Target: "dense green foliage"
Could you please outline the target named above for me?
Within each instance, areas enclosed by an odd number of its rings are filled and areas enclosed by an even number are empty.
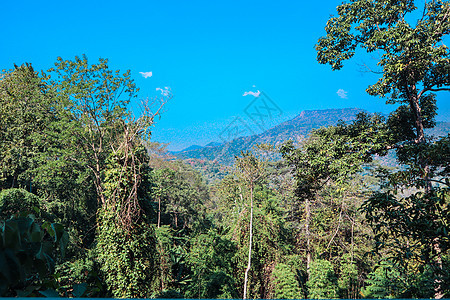
[[[367,285],[362,291],[363,296],[367,298],[375,298],[379,299],[390,298],[395,298],[399,295],[401,295],[400,291],[402,283],[402,279],[399,272],[391,265],[388,264],[384,261],[382,261],[379,266],[375,267],[374,271],[368,274],[367,279]]]
[[[97,243],[95,250],[97,255],[97,259],[100,265],[100,270],[103,274],[105,284],[113,297],[122,298],[146,298],[150,297],[155,278],[156,262],[156,240],[153,228],[144,222],[134,224],[133,228],[128,232],[116,224],[116,217],[114,213],[109,211],[99,211]]]
[[[325,260],[317,259],[311,264],[310,271],[309,279],[307,285],[309,289],[308,298],[313,299],[333,299],[337,298],[338,294],[337,279],[332,265],[329,261]]]
[[[0,213],[2,218],[6,218],[10,216],[19,212],[24,213],[40,213],[45,209],[41,199],[37,196],[22,189],[12,188],[0,191]]]
[[[319,63],[330,64],[335,71],[343,67],[343,61],[352,57],[358,48],[371,52],[377,51],[381,56],[377,64],[381,69],[381,78],[366,90],[370,95],[386,97],[389,104],[400,104],[381,125],[370,121],[367,128],[358,135],[363,137],[370,128],[373,135],[382,139],[374,141],[369,153],[384,155],[389,148],[395,150],[399,163],[405,166],[399,170],[379,172],[383,178],[382,186],[363,204],[363,210],[375,234],[375,251],[389,257],[400,277],[404,279],[402,287],[392,294],[385,294],[395,297],[429,297],[431,294],[416,292],[428,290],[432,286],[435,298],[441,298],[448,294],[448,273],[444,264],[449,248],[449,227],[448,136],[435,139],[426,136],[424,129],[434,127],[437,108],[434,92],[450,92],[450,51],[443,41],[450,32],[450,2],[438,0],[424,3],[422,13],[418,12],[414,1],[358,1],[352,0],[337,7],[338,16],[330,19],[326,27],[327,36],[321,38],[316,46]],[[420,281],[424,286],[417,288],[417,279],[429,269],[433,275],[428,281]]]
[[[171,95],[142,101],[142,115],[133,116],[133,106],[138,90],[129,72],[111,71],[105,58],[91,65],[85,55],[69,61],[59,58],[48,74],[36,72],[29,63],[1,73],[0,82],[0,296],[39,296],[145,298],[343,298],[448,297],[450,293],[450,186],[449,181],[450,135],[430,137],[425,129],[434,129],[437,108],[435,92],[449,91],[449,50],[442,42],[449,31],[450,3],[438,0],[427,3],[415,25],[405,18],[416,10],[413,1],[352,0],[337,7],[338,15],[327,22],[326,35],[317,42],[318,60],[337,70],[358,50],[380,51],[381,79],[368,89],[369,94],[388,98],[388,103],[397,103],[395,110],[386,117],[345,111],[341,121],[334,120],[335,112],[321,117],[328,122],[316,124],[303,115],[259,136],[237,139],[230,143],[198,150],[201,155],[219,151],[228,167],[207,156],[182,162],[172,158],[160,144],[150,141],[152,125]],[[289,135],[283,130],[292,125],[296,134],[308,126],[308,136],[284,144],[276,149],[265,144],[249,149],[257,141],[279,141]],[[373,158],[388,156],[396,160],[394,167],[383,167]]]
[[[236,246],[232,241],[210,229],[207,233],[201,234],[193,238],[187,261],[192,271],[192,277],[193,281],[186,293],[186,297],[193,298],[235,298],[237,295],[233,275],[233,258],[236,254]]]
[[[300,299],[304,297],[298,284],[295,274],[290,266],[283,263],[278,263],[274,268],[272,273],[274,288],[274,292],[273,296],[277,299]]]
[[[51,289],[57,286],[56,281],[49,276],[54,272],[55,265],[57,261],[57,257],[64,257],[66,248],[68,241],[68,235],[61,224],[46,222],[39,224],[33,215],[19,215],[17,212],[13,217],[1,222],[0,251],[0,296],[26,296],[51,295]]]

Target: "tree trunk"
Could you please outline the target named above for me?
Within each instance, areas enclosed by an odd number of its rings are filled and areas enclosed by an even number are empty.
[[[93,171],[95,179],[94,183],[100,202],[101,206],[104,207],[107,205],[105,197],[103,192],[102,183],[100,175],[100,171],[97,172],[97,168],[92,168],[91,166],[91,170]],[[97,165],[98,169],[100,168]]]
[[[158,221],[157,225],[158,223],[157,227],[160,228],[161,214],[161,198],[159,195],[158,200]]]
[[[410,88],[409,97],[410,109],[414,116],[415,125],[416,131],[416,138],[415,143],[418,144],[425,142],[423,119],[419,99],[415,85]],[[432,187],[429,178],[429,167],[427,162],[423,159],[419,162],[423,172],[423,178],[425,182],[425,191],[426,193],[430,192]]]
[[[253,212],[253,184],[250,188],[250,214],[249,235],[249,245],[248,260],[248,264],[246,269],[245,272],[244,284],[243,299],[247,299],[247,289],[248,277],[248,273],[251,267],[251,263],[252,245],[252,240],[253,232],[252,234]]]
[[[354,258],[354,222],[352,218],[351,220],[352,224],[351,229],[351,261],[353,264]]]
[[[106,200],[103,191],[102,183],[103,184],[101,177],[101,172],[100,163],[96,153],[94,151],[96,161],[95,162],[95,168],[91,168],[94,172],[95,180],[95,184],[98,195],[100,198],[102,206],[103,206],[107,205]],[[91,146],[94,148],[95,150],[95,146]]]
[[[416,138],[416,143],[420,143],[424,141],[425,140],[424,135],[424,131],[423,120],[421,112],[421,108],[419,104],[419,100],[417,97],[416,90],[415,92],[415,87],[412,88],[413,92],[410,96],[409,103],[410,101],[410,107],[413,113],[414,117],[415,124],[417,137]]]
[[[11,188],[15,188],[16,178],[19,177],[15,174],[17,173],[14,173],[13,176]]]
[[[177,214],[175,211],[174,215],[175,225],[175,229],[179,228],[178,227],[178,221]]]
[[[435,293],[434,295],[435,299],[441,299],[445,296],[442,290],[443,279],[442,281],[442,272],[438,273],[438,278],[435,279],[435,287],[434,289]],[[443,264],[442,259],[441,248],[439,244],[439,238],[435,238],[433,241],[433,246],[437,254],[436,262],[440,270],[443,271]]]
[[[409,96],[410,107],[414,115],[415,121],[416,132],[417,136],[415,142],[415,143],[419,144],[425,142],[424,128],[423,121],[419,99],[415,85],[411,86],[411,92]],[[425,193],[429,193],[432,189],[430,178],[430,169],[427,161],[422,157],[419,162],[420,166],[424,172],[422,177],[425,182]],[[439,238],[435,238],[433,246],[437,254],[436,262],[438,266],[442,271],[443,268],[442,262],[441,249],[439,243]],[[434,295],[435,299],[440,299],[444,296],[442,292],[442,279],[437,278],[435,281],[435,293]]]
[[[310,200],[306,198],[305,203],[306,218],[305,223],[305,232],[307,245],[306,250],[307,266],[307,268],[308,278],[310,273],[311,255],[310,242],[311,244],[310,237],[310,230],[309,230],[311,215]]]

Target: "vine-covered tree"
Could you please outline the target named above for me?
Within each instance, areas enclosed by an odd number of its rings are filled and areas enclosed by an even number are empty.
[[[60,141],[64,146],[60,154],[64,160],[74,161],[88,171],[91,181],[95,187],[98,204],[96,247],[97,258],[109,292],[114,296],[127,297],[149,297],[152,292],[151,288],[155,275],[153,271],[155,258],[152,254],[156,252],[154,229],[151,226],[152,212],[149,194],[148,184],[143,184],[148,178],[148,156],[143,145],[150,136],[150,129],[155,118],[159,113],[167,98],[156,99],[157,105],[155,112],[147,101],[143,101],[142,114],[136,119],[128,108],[129,101],[136,97],[137,89],[128,71],[122,74],[109,68],[107,60],[101,58],[98,64],[89,64],[87,56],[70,61],[59,58],[54,68],[49,70],[52,76],[49,82],[55,92],[61,117],[66,122],[66,139]]]
[[[77,161],[90,171],[93,176],[99,202],[103,205],[108,205],[108,199],[106,199],[103,177],[108,156],[117,149],[121,147],[125,153],[133,153],[126,151],[132,141],[138,141],[149,137],[151,127],[155,118],[159,113],[164,104],[170,97],[158,99],[159,105],[153,113],[151,105],[147,100],[142,103],[142,115],[137,119],[133,116],[128,107],[131,100],[136,98],[138,89],[131,78],[130,71],[120,74],[120,70],[114,71],[109,68],[107,59],[100,59],[98,64],[89,65],[87,57],[75,57],[75,60],[64,60],[59,57],[55,67],[49,70],[52,78],[49,82],[57,93],[59,103],[65,107],[65,121],[73,126],[69,129],[71,134],[66,141],[68,150],[65,154],[69,159]]]

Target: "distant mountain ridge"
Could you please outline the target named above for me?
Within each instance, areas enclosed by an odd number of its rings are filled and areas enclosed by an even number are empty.
[[[203,148],[203,146],[197,145],[192,145],[182,150],[178,151],[172,151],[172,153],[175,153],[182,152],[195,150]]]
[[[357,114],[363,112],[369,113],[363,109],[355,108],[345,108],[341,109],[309,110],[303,111],[293,119],[284,122],[257,135],[240,137],[226,143],[211,143],[204,147],[199,148],[191,146],[181,151],[172,154],[179,159],[196,159],[214,161],[220,164],[229,165],[233,163],[235,156],[246,150],[251,149],[252,145],[263,143],[278,145],[288,140],[292,140],[298,142],[307,136],[311,130],[338,124],[339,119],[345,122],[350,122],[356,119]]]
[[[206,147],[211,147],[220,146],[221,144],[222,143],[215,142],[211,142],[204,146],[196,145],[192,145],[184,149],[177,151],[170,151],[172,154],[184,152],[188,151],[197,150]]]
[[[213,142],[203,147],[196,145],[191,146],[181,151],[171,153],[177,158],[185,160],[191,159],[203,161],[209,161],[215,164],[222,165],[230,165],[234,162],[235,156],[240,155],[241,151],[250,150],[254,145],[262,143],[271,144],[276,146],[288,140],[292,140],[296,143],[303,139],[314,129],[335,125],[341,120],[345,122],[351,122],[356,119],[357,114],[363,112],[370,113],[362,109],[356,108],[345,108],[341,109],[308,110],[302,111],[299,115],[292,119],[284,122],[257,135],[240,137],[226,143],[219,143]],[[450,131],[450,122],[437,122],[436,127],[426,130],[427,135],[440,136],[447,135]]]

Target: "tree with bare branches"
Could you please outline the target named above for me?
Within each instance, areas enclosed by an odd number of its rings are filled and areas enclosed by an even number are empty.
[[[70,60],[59,58],[54,68],[49,70],[51,76],[48,82],[57,98],[56,109],[66,125],[65,139],[61,141],[64,146],[60,154],[62,158],[74,161],[89,171],[96,190],[98,206],[97,217],[96,244],[95,249],[106,284],[113,297],[149,297],[155,273],[156,236],[151,224],[152,212],[148,192],[141,189],[142,184],[149,176],[149,158],[144,145],[149,141],[155,118],[159,116],[166,102],[172,97],[168,91],[163,96],[141,101],[139,117],[134,115],[130,106],[138,91],[129,71],[122,74],[118,71],[110,70],[107,59],[100,59],[98,64],[89,64],[87,56]]]
[[[148,98],[141,101],[140,105],[141,111],[137,118],[128,107],[137,96],[138,89],[133,81],[129,70],[121,74],[119,70],[115,71],[109,69],[108,59],[100,59],[98,64],[89,64],[87,57],[84,55],[73,60],[65,60],[58,58],[54,68],[49,70],[53,78],[49,81],[58,98],[59,109],[67,124],[68,129],[65,142],[65,155],[67,159],[73,160],[89,169],[93,177],[99,203],[101,207],[117,210],[118,221],[126,228],[130,227],[134,218],[139,217],[140,211],[137,199],[137,190],[141,181],[141,168],[144,162],[136,156],[136,152],[150,137],[155,118],[159,116],[165,104],[172,96],[169,92],[160,97]],[[115,184],[106,187],[104,179],[107,171],[107,160],[114,156],[122,165]],[[131,187],[120,194],[119,190],[120,182],[125,175],[130,173]]]

